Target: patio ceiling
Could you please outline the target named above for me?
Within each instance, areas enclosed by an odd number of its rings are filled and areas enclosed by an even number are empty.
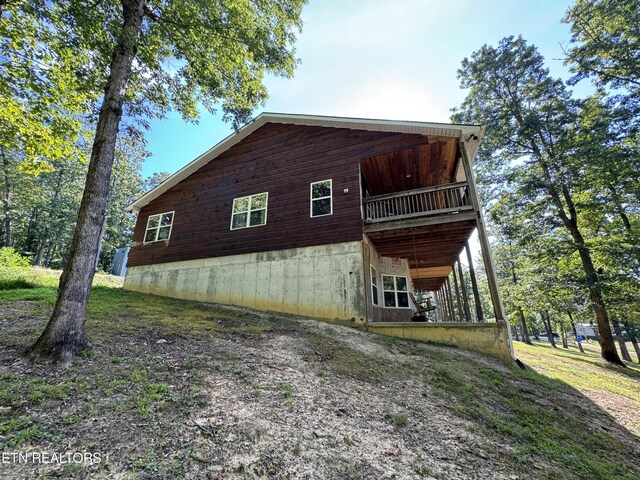
[[[408,258],[415,289],[431,291],[439,289],[449,274],[454,263],[464,249],[465,241],[469,239],[475,227],[475,221],[469,220],[410,228],[373,232],[367,234],[379,254],[386,257]]]
[[[428,136],[425,144],[417,147],[400,150],[381,155],[365,158],[360,162],[363,175],[371,195],[381,195],[389,193],[439,185],[454,182],[455,178],[458,154],[457,138]]]

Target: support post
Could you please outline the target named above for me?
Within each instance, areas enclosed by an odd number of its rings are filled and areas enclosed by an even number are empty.
[[[463,298],[463,304],[464,308],[465,318],[468,323],[472,321],[470,310],[468,294],[465,282],[463,271],[460,260],[458,257],[457,262],[461,290],[461,294]]]
[[[506,323],[506,317],[497,284],[497,277],[489,245],[488,238],[481,210],[481,207],[477,191],[473,172],[471,168],[469,157],[465,140],[461,137],[459,143],[461,158],[471,197],[476,215],[476,226],[478,231],[478,235],[486,271],[488,284],[496,321]]]
[[[441,303],[440,296],[440,291],[438,290],[434,292],[434,300],[437,308],[436,309],[436,320],[439,322],[443,322],[442,301]]]
[[[483,312],[481,303],[477,281],[473,264],[473,261],[469,246],[468,241],[465,241],[465,248],[468,262],[469,266],[469,272],[472,288],[473,293],[477,319],[478,322],[484,322]]]
[[[461,300],[459,284],[456,271],[455,262],[452,266],[453,279],[454,283],[456,297],[458,317],[460,322],[464,321],[463,309]]]
[[[455,322],[456,320],[454,307],[453,303],[453,299],[450,279],[447,276],[446,283],[446,289],[448,308],[449,306],[450,321]]]

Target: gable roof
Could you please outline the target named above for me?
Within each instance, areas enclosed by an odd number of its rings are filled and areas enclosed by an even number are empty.
[[[433,123],[340,117],[288,114],[272,113],[264,112],[232,134],[179,170],[153,189],[146,193],[125,209],[139,214],[140,209],[169,189],[183,180],[264,125],[270,123],[288,124],[306,126],[319,126],[333,128],[343,128],[398,133],[427,135],[470,139],[467,143],[469,147],[469,157],[473,161],[479,144],[484,132],[484,127],[479,125],[459,124]]]

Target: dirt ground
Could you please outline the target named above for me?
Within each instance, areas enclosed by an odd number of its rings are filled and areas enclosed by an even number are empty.
[[[28,451],[98,452],[109,460],[98,464],[62,465],[0,464],[1,478],[188,478],[221,479],[259,478],[274,479],[484,479],[585,478],[579,470],[561,472],[562,462],[536,452],[524,452],[512,435],[501,431],[500,417],[512,414],[502,391],[508,387],[542,409],[574,406],[578,415],[597,418],[600,413],[587,396],[555,389],[552,403],[548,392],[493,360],[460,350],[386,338],[331,323],[232,309],[229,314],[212,313],[212,329],[189,329],[188,319],[177,319],[184,327],[120,328],[126,319],[92,337],[96,347],[69,369],[27,361],[20,353],[46,324],[46,310],[32,301],[14,301],[0,304],[0,371],[5,392],[0,392],[3,452]],[[632,417],[624,426],[607,419],[592,425],[617,438],[626,454],[638,454],[636,422]],[[475,416],[463,404],[472,396],[488,413]],[[630,476],[591,478],[633,478],[640,462],[637,456],[627,469]]]

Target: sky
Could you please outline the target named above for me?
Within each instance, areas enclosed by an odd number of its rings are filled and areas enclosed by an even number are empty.
[[[292,79],[269,77],[266,82],[270,97],[265,105],[254,110],[254,117],[263,112],[325,115],[433,122],[448,122],[451,108],[460,104],[466,93],[459,88],[456,73],[461,61],[485,44],[495,45],[505,36],[520,35],[536,46],[545,58],[552,75],[567,78],[569,74],[562,61],[563,51],[570,39],[569,26],[560,22],[573,0],[406,0],[310,0],[303,12],[303,30],[296,43],[296,55],[301,61]],[[148,148],[152,155],[143,166],[144,177],[161,170],[173,173],[232,133],[232,127],[217,116],[204,112],[198,124],[185,124],[178,114],[170,114],[166,120],[153,121],[147,134]]]

